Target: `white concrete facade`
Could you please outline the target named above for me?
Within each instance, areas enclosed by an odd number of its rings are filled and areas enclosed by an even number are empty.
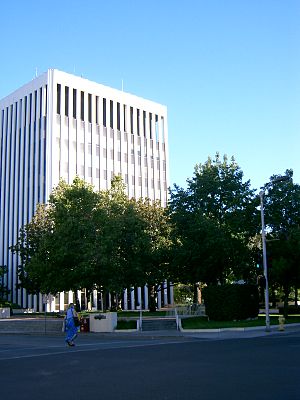
[[[157,103],[69,74],[53,69],[47,71],[0,101],[0,265],[7,265],[9,270],[4,282],[10,291],[9,299],[25,308],[33,308],[38,310],[42,308],[42,296],[27,295],[26,290],[16,288],[18,281],[17,269],[18,261],[8,248],[16,242],[20,227],[29,222],[34,214],[38,203],[47,201],[52,190],[57,184],[61,176],[70,184],[76,174],[94,186],[95,190],[108,189],[113,175],[121,175],[126,185],[128,197],[158,199],[164,207],[167,203],[169,185],[167,108]],[[64,298],[59,297],[56,303],[60,304],[64,302]],[[140,288],[137,296],[141,298]],[[139,301],[132,299],[131,304]]]

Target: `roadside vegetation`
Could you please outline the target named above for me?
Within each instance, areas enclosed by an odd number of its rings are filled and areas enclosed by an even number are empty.
[[[148,285],[150,312],[156,312],[157,298],[162,282],[166,279],[174,284],[174,294],[178,285],[191,288],[191,293],[182,301],[187,304],[199,304],[202,289],[235,284],[245,284],[255,286],[258,291],[258,301],[262,306],[264,298],[264,287],[261,238],[260,199],[256,189],[251,188],[250,181],[243,181],[243,172],[235,160],[216,154],[214,158],[209,157],[204,163],[195,165],[193,177],[188,179],[186,190],[176,185],[170,190],[169,205],[165,208],[158,202],[153,202],[148,199],[128,199],[122,177],[117,176],[112,179],[110,189],[96,192],[92,186],[78,177],[70,184],[61,180],[50,196],[48,203],[38,205],[32,221],[22,227],[17,240],[10,250],[19,256],[18,285],[26,289],[29,294],[43,293],[55,295],[60,292],[73,291],[76,303],[78,289],[84,293],[86,304],[93,304],[93,289],[103,293],[104,309],[109,309],[105,301],[109,292],[111,297],[110,310],[120,310],[124,289]],[[288,305],[292,300],[297,309],[300,283],[300,186],[292,181],[293,171],[287,169],[283,175],[273,175],[265,186],[264,205],[269,278],[270,306],[275,307],[280,302],[284,304],[284,316],[288,315]],[[5,285],[6,266],[0,266],[0,298],[9,298]],[[280,177],[286,178],[279,182]]]
[[[184,329],[211,329],[234,328],[248,328],[261,326],[265,326],[265,316],[259,315],[257,319],[240,321],[212,321],[205,317],[196,317],[186,318],[181,320],[183,330]],[[285,324],[300,323],[300,315],[293,315],[295,316],[290,316],[285,320]],[[270,315],[270,325],[279,325],[278,318],[278,314],[274,315]]]

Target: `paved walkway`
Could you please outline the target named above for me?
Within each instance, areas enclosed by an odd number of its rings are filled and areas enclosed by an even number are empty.
[[[131,338],[135,339],[142,338],[172,338],[176,340],[192,338],[207,339],[230,339],[241,338],[266,337],[272,335],[285,335],[294,332],[300,333],[300,324],[286,324],[283,331],[279,331],[279,326],[271,326],[271,331],[267,333],[264,326],[259,327],[245,328],[210,329],[186,330],[179,331],[175,330],[141,331],[130,331],[122,330],[109,333],[104,333],[82,332],[81,335],[86,336],[98,336],[114,338]],[[46,321],[42,319],[30,319],[16,318],[10,318],[8,319],[0,319],[0,334],[45,335],[51,335],[62,336],[65,334],[61,331],[62,319],[47,319]]]
[[[196,338],[219,339],[249,338],[256,337],[267,337],[271,335],[282,335],[289,334],[293,332],[300,333],[300,324],[290,324],[285,326],[284,331],[279,331],[278,326],[272,326],[270,332],[266,332],[265,327],[245,328],[238,328],[216,329],[212,330],[206,329],[191,330],[175,331],[151,331],[133,332],[129,334],[133,336],[150,337],[168,337]],[[120,332],[113,334],[116,335],[124,335]]]

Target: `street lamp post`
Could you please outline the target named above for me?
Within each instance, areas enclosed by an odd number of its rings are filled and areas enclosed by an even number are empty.
[[[262,231],[262,241],[263,263],[263,267],[265,282],[265,305],[266,327],[266,331],[269,332],[270,330],[270,325],[269,304],[269,298],[268,277],[267,261],[266,250],[266,236],[265,232],[264,211],[264,207],[263,202],[265,191],[261,190],[259,194],[260,196],[261,221]]]
[[[265,282],[265,305],[266,327],[266,331],[270,333],[270,324],[269,301],[269,296],[268,273],[267,259],[266,248],[266,234],[265,230],[264,211],[264,195],[266,190],[270,184],[274,184],[291,179],[287,176],[283,176],[277,178],[273,180],[269,183],[264,185],[261,189],[262,189],[259,194],[260,198],[261,221],[262,235],[262,242],[263,262],[263,266]]]

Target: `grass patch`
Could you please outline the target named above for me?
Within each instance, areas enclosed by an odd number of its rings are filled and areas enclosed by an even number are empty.
[[[185,318],[181,320],[182,326],[185,329],[211,329],[234,328],[243,328],[261,326],[265,326],[265,316],[260,315],[257,319],[253,320],[235,321],[208,321],[207,317],[197,317]],[[300,323],[300,315],[289,316],[285,321],[285,324],[296,323]],[[270,325],[279,325],[278,319],[278,315],[270,315]]]

